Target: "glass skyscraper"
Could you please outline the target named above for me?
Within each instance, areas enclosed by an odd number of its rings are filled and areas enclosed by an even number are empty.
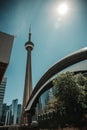
[[[9,106],[5,103],[4,102],[2,109],[2,119],[1,117],[2,125],[4,125],[5,124],[6,114],[9,108]]]
[[[20,124],[21,118],[21,110],[22,112],[21,108],[21,104],[18,104],[17,109],[17,124]]]
[[[18,99],[14,99],[13,101],[12,99],[12,104],[10,105],[8,110],[7,110],[5,122],[5,125],[13,125],[20,124],[21,114],[21,104],[18,104]]]
[[[2,110],[4,97],[6,85],[7,81],[7,78],[3,78],[3,79],[0,85],[0,122],[1,120],[2,114]]]
[[[17,111],[18,103],[18,99],[16,99],[12,101],[12,111],[13,123],[15,125],[17,121]]]

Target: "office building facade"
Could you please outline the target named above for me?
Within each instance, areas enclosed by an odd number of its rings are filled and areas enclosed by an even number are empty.
[[[17,109],[17,123],[15,124],[20,124],[21,122],[21,116],[22,108],[21,104],[18,104]]]
[[[8,105],[8,110],[6,112],[5,125],[11,125],[13,120],[12,115],[12,105],[10,105],[9,107]]]
[[[13,35],[10,35],[3,32],[0,32],[0,84],[2,80],[8,66],[10,59],[12,48],[14,37]]]
[[[9,106],[5,103],[4,102],[2,109],[2,115],[1,119],[2,125],[5,125],[6,114],[9,108]]]
[[[13,118],[12,123],[15,125],[17,122],[17,111],[18,107],[17,109],[18,105],[18,99],[16,99],[12,101],[12,120]]]
[[[4,78],[1,83],[0,86],[0,120],[1,122],[2,115],[2,111],[3,103],[5,92],[6,85],[7,81],[7,78]]]
[[[5,125],[15,125],[20,124],[21,116],[21,104],[18,104],[18,99],[14,99],[12,102],[12,103],[9,107],[6,113]]]

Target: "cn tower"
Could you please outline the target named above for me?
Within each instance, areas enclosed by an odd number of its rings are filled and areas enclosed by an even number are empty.
[[[26,67],[25,80],[24,92],[23,99],[22,113],[22,117],[25,112],[25,108],[30,96],[32,92],[32,73],[31,60],[31,51],[33,50],[34,46],[34,45],[31,41],[31,27],[29,30],[29,38],[27,42],[25,43],[25,47],[27,51],[27,58]]]

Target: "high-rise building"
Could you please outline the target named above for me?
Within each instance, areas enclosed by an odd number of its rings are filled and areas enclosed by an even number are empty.
[[[5,125],[6,114],[9,108],[9,106],[5,103],[4,102],[2,109],[2,116],[1,121],[2,125]]]
[[[20,124],[21,118],[21,104],[18,104],[17,111],[17,124]]]
[[[32,92],[32,75],[31,62],[31,51],[33,50],[34,46],[34,45],[31,41],[31,28],[29,31],[29,38],[28,42],[25,43],[25,47],[27,51],[27,59],[26,68],[25,81],[24,91],[23,102],[22,115],[22,119],[21,123],[24,124],[25,124],[26,121],[23,120],[25,120],[24,117],[25,108],[29,99],[30,96]]]
[[[5,72],[9,63],[10,59],[11,52],[14,38],[14,36],[1,32],[0,33],[0,84],[2,80]]]
[[[7,78],[4,78],[1,83],[0,86],[0,122],[1,120],[2,114],[2,110],[4,97],[5,91],[7,80]]]
[[[7,112],[6,113],[5,125],[9,125],[12,124],[13,119],[12,116],[12,106],[11,104],[8,108]]]
[[[15,125],[17,122],[17,115],[18,103],[18,99],[16,99],[12,101],[12,112],[13,124]]]
[[[12,103],[9,107],[6,113],[5,125],[13,125],[20,124],[21,114],[21,104],[18,104],[18,99],[14,99],[13,101],[12,99]]]

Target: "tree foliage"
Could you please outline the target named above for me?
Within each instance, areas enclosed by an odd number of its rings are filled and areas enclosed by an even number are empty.
[[[76,74],[69,72],[65,72],[67,73],[64,73],[60,75],[55,79],[54,78],[53,85],[54,85],[56,90],[57,90],[55,95],[58,100],[57,107],[57,111],[59,118],[60,118],[59,123],[62,127],[63,124],[63,126],[67,125],[72,126],[78,125],[76,126],[83,125],[86,121],[85,115],[87,112],[87,77],[85,77],[81,74],[78,74],[74,75]]]

